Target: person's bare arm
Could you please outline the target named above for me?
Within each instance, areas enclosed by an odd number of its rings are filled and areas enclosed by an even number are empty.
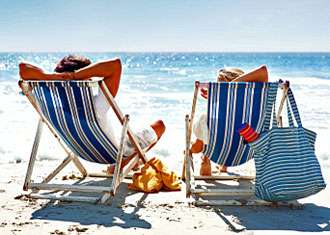
[[[78,80],[82,80],[87,79],[93,77],[103,77],[103,79],[105,83],[110,91],[113,97],[115,97],[118,91],[120,82],[122,66],[121,68],[121,62],[118,58],[114,60],[106,61],[90,65],[75,72],[75,79]]]
[[[266,66],[262,66],[250,72],[240,76],[232,81],[233,82],[268,82],[268,72]],[[208,91],[206,89],[202,88],[201,91],[201,96],[206,99],[207,99],[207,95]]]
[[[19,71],[20,77],[24,80],[68,80],[69,78],[70,77],[66,74],[64,74],[52,73],[52,74],[44,72],[42,69],[34,65],[28,63],[22,62],[19,65]]]
[[[108,88],[113,96],[115,97],[118,92],[121,74],[121,63],[119,59],[115,59],[117,60],[113,60],[102,62],[97,63],[86,67],[79,70],[74,73],[69,72],[59,73],[46,73],[40,68],[31,64],[23,62],[19,64],[19,71],[20,75],[23,80],[88,80],[93,77],[102,77]]]
[[[233,82],[268,82],[268,72],[266,66],[262,66],[258,68],[237,78],[232,81]]]

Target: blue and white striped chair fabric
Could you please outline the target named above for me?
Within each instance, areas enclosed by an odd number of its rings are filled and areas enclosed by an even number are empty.
[[[243,139],[236,131],[237,127],[246,122],[258,133],[269,127],[271,115],[272,105],[276,98],[278,83],[227,83],[223,82],[219,83],[211,82],[208,89],[208,99],[207,122],[209,130],[209,143],[204,146],[203,154],[214,162],[223,166],[236,166],[245,163],[253,157],[253,152],[248,145],[243,143]]]
[[[58,81],[50,82],[39,81],[37,82],[29,82],[29,86],[33,87],[33,90],[43,115],[73,152],[83,159],[93,162],[105,164],[115,163],[118,150],[118,146],[115,145],[102,129],[97,118],[93,98],[93,93],[92,88],[88,86],[89,81],[80,81],[62,82]]]

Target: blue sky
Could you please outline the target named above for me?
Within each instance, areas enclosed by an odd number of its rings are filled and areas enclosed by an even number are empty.
[[[188,1],[182,0],[148,0],[123,0],[119,1],[103,0],[88,1],[82,0],[0,0],[0,51],[41,51],[82,52],[169,51],[217,51],[221,52],[236,51],[330,51],[330,0],[192,0]]]

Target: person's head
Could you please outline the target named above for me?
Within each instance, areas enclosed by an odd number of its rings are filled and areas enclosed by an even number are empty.
[[[217,81],[220,82],[230,82],[242,75],[244,74],[244,71],[238,68],[230,67],[228,68],[226,68],[220,69],[218,74]]]
[[[87,66],[91,64],[91,62],[88,58],[80,57],[74,55],[70,55],[65,57],[60,61],[58,62],[56,67],[54,70],[54,72],[60,73],[65,72],[73,72],[76,70],[78,70]]]

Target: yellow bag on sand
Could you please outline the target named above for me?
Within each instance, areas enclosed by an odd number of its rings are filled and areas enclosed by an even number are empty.
[[[178,178],[174,172],[170,170],[158,159],[154,157],[147,162],[141,169],[141,173],[134,173],[133,178],[133,183],[126,186],[130,189],[137,191],[142,191],[150,193],[157,192],[163,188],[166,190],[181,190]]]

